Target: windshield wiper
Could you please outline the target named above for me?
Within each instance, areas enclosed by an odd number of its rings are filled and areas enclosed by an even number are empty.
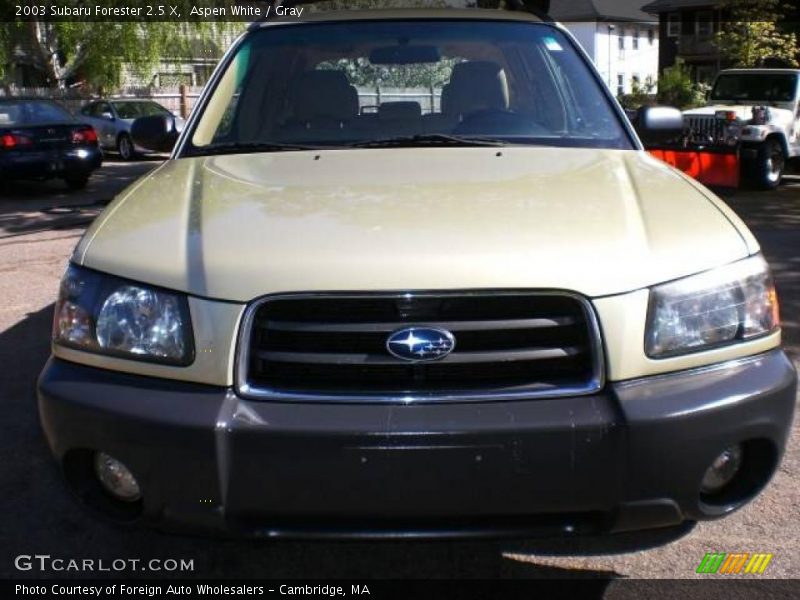
[[[506,141],[490,138],[461,136],[445,134],[420,134],[416,135],[362,141],[348,144],[353,147],[364,148],[413,147],[433,145],[450,146],[490,146],[494,147],[508,145]]]
[[[319,150],[329,148],[332,146],[320,146],[292,143],[270,142],[229,142],[206,146],[196,147],[187,152],[187,156],[204,156],[222,154],[229,154],[288,151]]]

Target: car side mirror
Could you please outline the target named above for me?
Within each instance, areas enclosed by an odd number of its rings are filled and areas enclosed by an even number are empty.
[[[161,114],[143,117],[135,119],[131,127],[131,135],[135,144],[148,150],[159,152],[170,152],[178,136],[175,119],[172,115]]]
[[[682,112],[676,108],[663,106],[641,107],[634,116],[633,123],[636,130],[645,147],[668,142],[680,137],[684,130],[684,122]]]

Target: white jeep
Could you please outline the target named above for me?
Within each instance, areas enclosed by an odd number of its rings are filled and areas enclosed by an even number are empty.
[[[720,72],[713,86],[708,106],[683,112],[692,144],[725,146],[739,150],[743,180],[763,189],[772,189],[778,186],[783,176],[788,159],[800,156],[800,111],[797,104],[800,99],[800,70],[784,69],[733,69]]]

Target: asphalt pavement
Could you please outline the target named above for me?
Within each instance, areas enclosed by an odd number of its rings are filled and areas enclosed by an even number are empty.
[[[486,541],[340,542],[237,541],[182,537],[106,522],[77,503],[69,493],[47,449],[38,423],[34,390],[35,380],[48,355],[52,305],[67,258],[86,226],[123,187],[160,163],[152,160],[129,163],[106,163],[84,192],[68,192],[60,182],[3,184],[0,194],[0,360],[0,397],[5,413],[0,422],[0,489],[0,577],[41,577],[66,575],[58,572],[21,572],[14,567],[14,558],[21,554],[44,554],[65,558],[193,559],[194,571],[178,574],[183,577],[366,578],[476,578],[589,577],[606,580],[605,597],[614,597],[615,578],[692,578],[705,552],[770,552],[775,555],[765,575],[769,577],[797,577],[800,572],[800,440],[797,419],[787,454],[769,488],[747,507],[721,521],[703,523],[689,530],[630,535],[603,541],[591,539]],[[800,354],[800,178],[794,178],[773,193],[739,192],[724,197],[752,228],[774,268],[781,297],[786,345],[796,363]],[[126,577],[161,576],[161,572],[123,572]]]

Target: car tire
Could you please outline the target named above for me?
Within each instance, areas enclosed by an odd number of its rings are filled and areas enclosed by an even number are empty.
[[[121,159],[125,161],[129,161],[134,159],[136,155],[134,145],[131,137],[127,134],[123,133],[118,137],[117,144],[117,151]]]
[[[781,181],[786,168],[786,156],[781,142],[775,138],[768,139],[758,147],[757,155],[752,173],[753,184],[759,189],[764,190],[771,190],[777,188]]]
[[[72,175],[64,178],[65,182],[70,190],[76,191],[84,189],[87,185],[89,179],[89,175]]]

